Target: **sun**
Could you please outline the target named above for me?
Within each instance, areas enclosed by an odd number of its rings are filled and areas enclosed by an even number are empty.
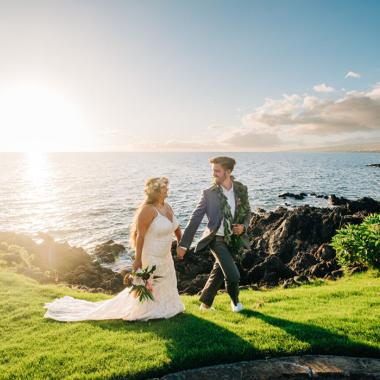
[[[80,110],[77,104],[62,92],[58,91],[47,86],[37,85],[14,85],[0,90],[0,128],[3,144],[17,151],[35,152],[44,151],[58,151],[68,149],[80,138],[83,131],[83,118]]]

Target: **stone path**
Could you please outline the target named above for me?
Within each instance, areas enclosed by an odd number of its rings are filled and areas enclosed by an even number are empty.
[[[160,378],[162,380],[210,380],[214,379],[221,380],[231,380],[233,379],[250,380],[311,379],[352,379],[359,380],[363,379],[380,380],[380,359],[322,355],[306,355],[304,356],[297,356],[274,358],[266,360],[258,360],[219,365],[184,371],[166,375]],[[150,380],[157,380],[157,378]]]

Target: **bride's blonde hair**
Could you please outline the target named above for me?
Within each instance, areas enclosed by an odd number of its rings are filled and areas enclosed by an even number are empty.
[[[168,186],[169,182],[168,178],[164,176],[160,177],[148,178],[145,182],[144,190],[145,194],[145,198],[143,202],[139,205],[134,215],[133,221],[131,225],[130,236],[130,243],[132,248],[136,248],[137,230],[137,220],[141,210],[144,205],[156,203],[159,199],[161,192],[162,188]]]

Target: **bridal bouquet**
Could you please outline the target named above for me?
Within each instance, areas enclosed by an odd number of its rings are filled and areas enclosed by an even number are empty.
[[[156,266],[154,264],[150,269],[148,265],[145,269],[139,269],[135,272],[131,272],[126,274],[124,278],[124,284],[126,284],[128,288],[131,288],[131,292],[136,299],[138,297],[140,302],[144,302],[146,300],[154,300],[153,294],[153,284],[157,279],[163,277],[161,276],[154,275],[154,271],[156,270]]]

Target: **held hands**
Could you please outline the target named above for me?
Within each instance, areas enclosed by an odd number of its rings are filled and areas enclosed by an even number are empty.
[[[183,248],[178,246],[176,250],[178,259],[183,260],[185,253],[186,255],[186,250]]]
[[[233,224],[232,229],[233,234],[235,235],[239,235],[243,234],[245,230],[245,226],[242,224]],[[178,259],[183,260],[186,253],[186,249],[182,247],[179,246],[178,245],[176,250]]]
[[[244,233],[245,228],[243,224],[234,224],[233,223],[232,228],[233,226],[232,231],[234,235],[240,235]]]

